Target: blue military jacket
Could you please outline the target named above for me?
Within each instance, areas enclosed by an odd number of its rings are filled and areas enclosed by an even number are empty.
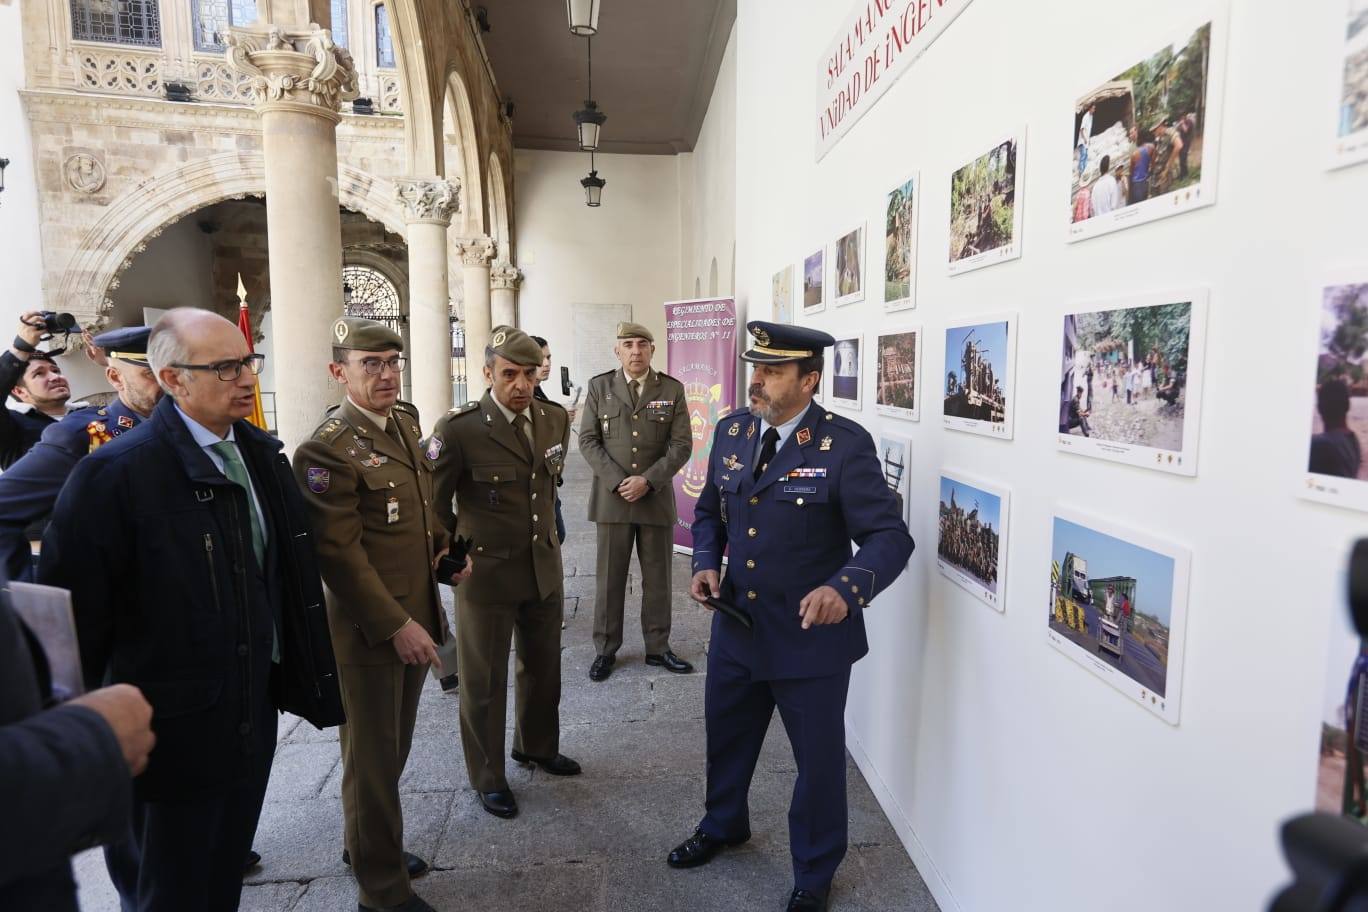
[[[31,524],[48,517],[66,480],[80,459],[104,443],[137,426],[144,418],[117,398],[109,406],[88,407],[72,412],[46,429],[35,446],[0,475],[0,556],[11,579],[32,580],[28,529]]]
[[[695,509],[693,571],[720,570],[724,551],[729,559],[729,570],[722,582],[722,597],[749,612],[754,620],[753,632],[720,613],[714,617],[712,637],[725,641],[728,652],[745,660],[756,680],[823,676],[842,672],[869,651],[862,609],[904,570],[914,547],[895,497],[886,485],[870,433],[854,421],[829,413],[814,402],[757,481],[753,476],[761,420],[744,412],[722,419],[716,428],[705,485]],[[798,606],[805,595],[826,584],[845,597],[850,615],[840,623],[802,629]],[[852,554],[852,539],[860,548]]]

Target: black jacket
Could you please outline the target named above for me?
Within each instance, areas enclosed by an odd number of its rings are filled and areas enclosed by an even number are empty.
[[[248,494],[221,474],[195,442],[170,396],[164,398],[147,421],[81,460],[62,491],[43,541],[38,580],[71,590],[87,685],[123,681],[139,686],[153,706],[157,743],[146,773],[136,781],[139,796],[153,801],[220,789],[243,771],[244,758],[259,740],[252,732],[254,709],[269,686],[277,708],[300,715],[320,728],[342,723],[343,715],[311,530],[302,499],[279,441],[241,420],[233,427],[269,525],[266,566],[260,575],[252,551]],[[278,676],[271,669],[273,615],[279,618],[282,659]]]
[[[29,363],[18,358],[11,351],[5,351],[0,354],[0,469],[7,469],[37,443],[48,426],[54,424],[59,420],[35,409],[24,411],[9,409],[3,406],[4,400],[22,377]]]
[[[50,689],[42,650],[0,595],[0,807],[4,807],[4,823],[0,825],[0,909],[77,912],[75,888],[68,859],[72,853],[124,834],[131,805],[129,770],[115,734],[99,715],[85,707],[67,706],[44,710]]]

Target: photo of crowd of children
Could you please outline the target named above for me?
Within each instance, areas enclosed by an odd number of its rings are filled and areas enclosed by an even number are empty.
[[[1071,238],[1121,228],[1214,201],[1209,173],[1215,163],[1204,155],[1207,145],[1211,59],[1212,22],[1205,23],[1077,99],[1074,112],[1073,178],[1071,185]],[[1126,210],[1150,203],[1147,218]]]

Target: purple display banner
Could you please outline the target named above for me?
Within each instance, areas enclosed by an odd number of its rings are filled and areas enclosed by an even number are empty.
[[[692,552],[691,528],[697,500],[705,484],[714,430],[718,421],[733,410],[737,393],[737,320],[734,298],[716,298],[665,303],[668,373],[684,385],[688,405],[693,445],[690,460],[673,480],[678,516],[674,532],[676,550]]]

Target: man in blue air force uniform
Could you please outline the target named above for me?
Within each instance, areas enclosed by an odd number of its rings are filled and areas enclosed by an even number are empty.
[[[723,848],[750,838],[747,795],[757,758],[776,705],[789,736],[799,771],[788,818],[795,884],[787,908],[791,912],[825,911],[831,880],[848,847],[844,715],[851,665],[868,652],[863,614],[870,601],[903,571],[915,545],[880,469],[873,440],[864,428],[811,402],[823,371],[823,349],[835,342],[829,334],[802,327],[754,321],[747,326],[756,344],[741,357],[755,365],[749,392],[750,410],[721,419],[716,429],[705,486],[699,498],[692,528],[694,547],[691,595],[702,603],[710,592],[750,614],[754,630],[719,612],[713,619],[706,688],[707,779],[706,814],[693,835],[669,854],[668,863],[678,869],[706,864]],[[729,557],[728,575],[718,580],[724,551]]]

